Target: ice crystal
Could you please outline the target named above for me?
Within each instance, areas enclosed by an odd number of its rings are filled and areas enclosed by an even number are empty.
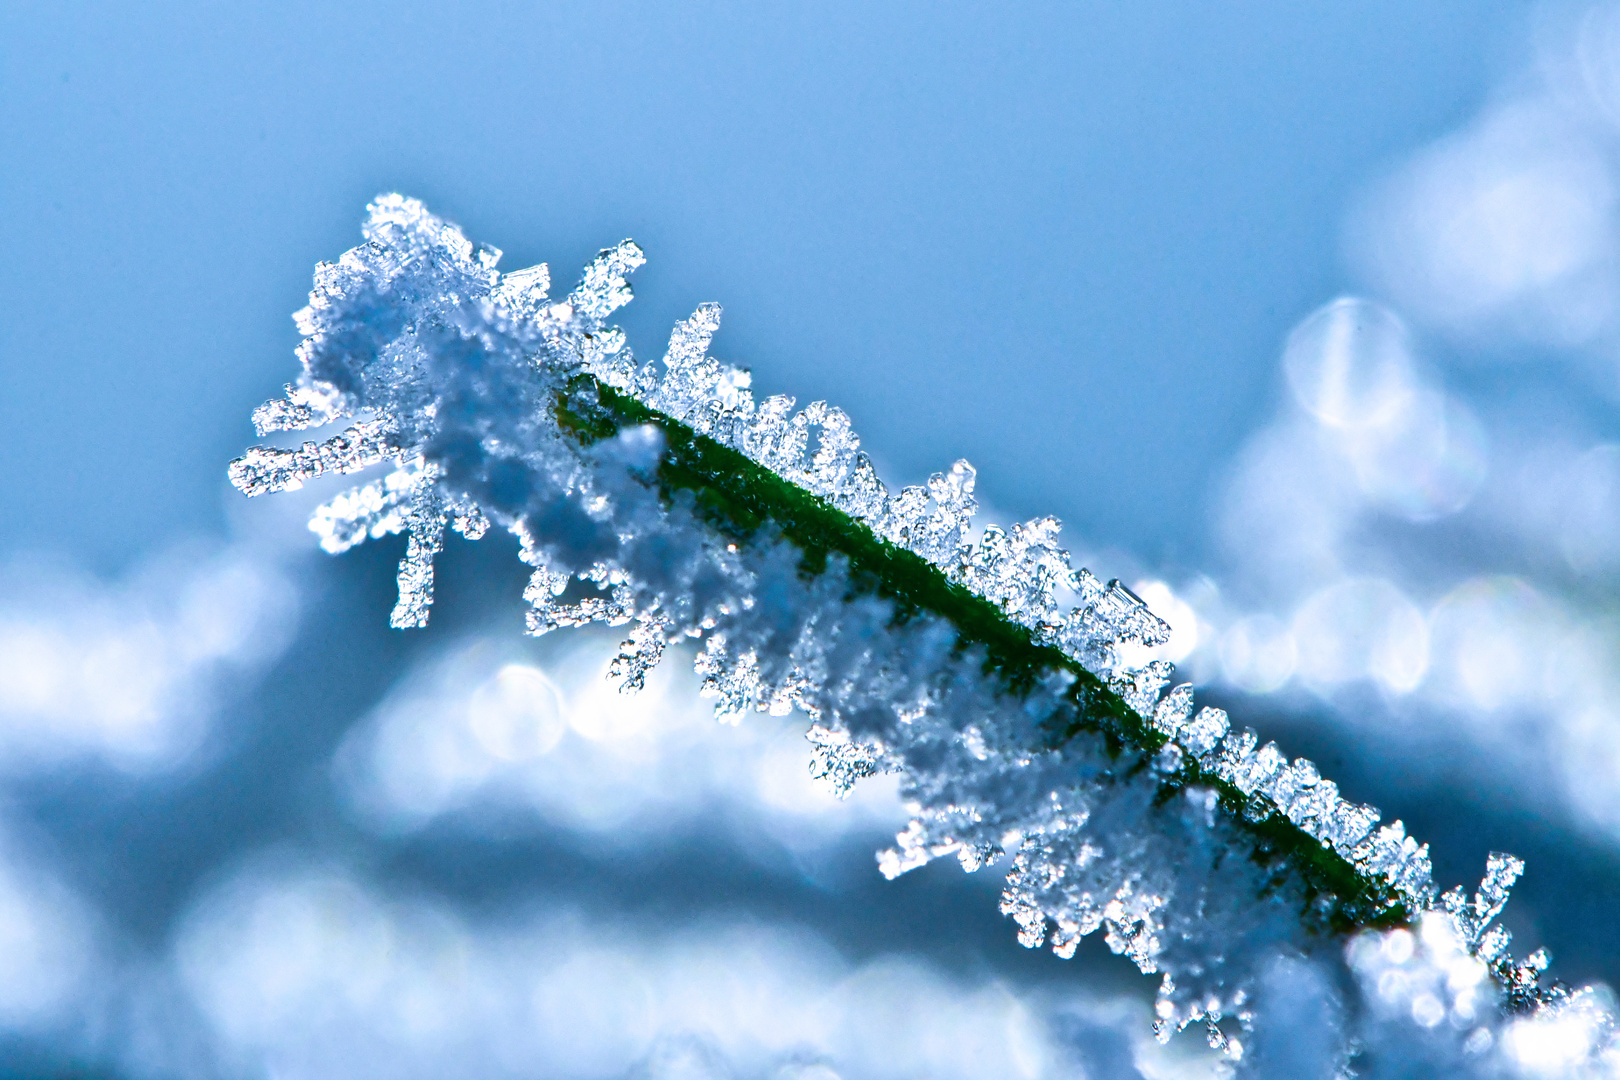
[[[372,203],[362,245],[317,269],[309,305],[298,313],[300,380],[253,414],[260,435],[352,421],[325,441],[252,449],[230,466],[231,480],[247,495],[297,488],[326,474],[386,469],[317,509],[310,526],[331,553],[386,534],[407,533],[393,626],[424,626],[433,602],[433,564],[448,526],[475,540],[492,524],[514,533],[527,566],[530,633],[597,622],[630,628],[612,672],[632,692],[677,641],[698,641],[696,667],[720,717],[798,710],[808,717],[812,772],[839,794],[877,771],[897,773],[912,820],[878,862],[890,877],[952,853],[968,870],[1007,857],[1002,910],[1017,922],[1019,941],[1070,956],[1089,933],[1162,980],[1158,1016],[1163,1034],[1196,1022],[1236,1055],[1222,1020],[1253,1021],[1252,999],[1274,957],[1331,954],[1335,920],[1440,924],[1454,953],[1492,973],[1510,1007],[1533,1012],[1565,1001],[1539,984],[1543,962],[1513,962],[1496,919],[1523,864],[1494,854],[1478,893],[1436,896],[1427,849],[1373,809],[1346,801],[1318,769],[1196,702],[1167,661],[1127,662],[1170,631],[1128,587],[1071,566],[1056,518],[975,529],[975,471],[965,461],[892,493],[882,482],[841,409],[776,395],[756,402],[747,373],[709,354],[722,310],[706,303],[676,326],[660,362],[640,365],[608,318],[632,297],[626,278],[645,258],[629,240],[601,252],[569,295],[553,301],[545,266],[498,273],[499,251],[475,245],[413,200],[390,194]],[[1357,973],[1387,962],[1397,930],[1358,939]]]
[[[232,483],[245,494],[254,495],[301,488],[305,482],[328,473],[353,473],[380,463],[388,458],[393,447],[386,420],[371,420],[354,426],[320,443],[306,442],[296,449],[254,448],[231,463],[229,473]]]

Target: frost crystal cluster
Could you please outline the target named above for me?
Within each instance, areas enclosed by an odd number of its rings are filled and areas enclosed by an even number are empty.
[[[1053,517],[1007,527],[975,525],[974,471],[966,462],[894,492],[880,480],[843,411],[818,401],[798,410],[791,396],[753,397],[748,374],[709,355],[721,309],[707,303],[675,328],[661,364],[639,364],[609,317],[632,297],[625,278],[645,260],[631,241],[601,252],[571,294],[553,300],[546,266],[498,273],[499,251],[475,245],[413,200],[390,194],[371,205],[362,245],[318,268],[310,303],[298,315],[300,380],[253,414],[259,435],[347,424],[318,442],[252,449],[230,466],[231,481],[248,496],[295,488],[329,473],[375,473],[317,510],[310,524],[329,553],[390,533],[407,533],[393,626],[424,626],[432,603],[434,562],[448,526],[475,540],[492,525],[514,533],[529,567],[530,633],[596,622],[629,628],[613,672],[633,691],[672,643],[692,642],[703,684],[722,717],[797,709],[810,719],[811,769],[839,793],[874,772],[899,773],[912,821],[878,863],[890,878],[949,853],[969,871],[1009,856],[1002,910],[1017,921],[1021,942],[1071,956],[1080,938],[1100,930],[1111,948],[1160,978],[1160,1034],[1201,1021],[1213,1041],[1249,1063],[1264,1057],[1264,1014],[1281,958],[1321,968],[1348,1010],[1339,1061],[1376,1074],[1406,1025],[1461,1069],[1496,1069],[1518,1025],[1597,1005],[1537,983],[1544,960],[1512,961],[1506,931],[1493,923],[1522,864],[1494,855],[1478,894],[1435,893],[1427,849],[1372,808],[1346,801],[1310,761],[1290,758],[1171,681],[1168,662],[1126,663],[1166,638],[1168,629],[1129,589],[1071,566]]]

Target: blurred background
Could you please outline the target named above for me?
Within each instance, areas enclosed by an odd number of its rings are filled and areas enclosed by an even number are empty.
[[[891,787],[876,779],[843,804],[812,787],[793,717],[715,725],[678,656],[634,699],[602,681],[615,640],[586,633],[524,639],[515,542],[451,540],[429,629],[389,631],[399,537],[326,559],[302,519],[328,488],[249,505],[224,484],[224,464],[253,439],[248,412],[296,374],[290,313],[304,304],[313,264],[353,247],[368,198],[397,189],[565,285],[598,248],[632,235],[650,255],[623,323],[644,358],[699,301],[726,305],[716,354],[753,369],[755,388],[843,405],[892,486],[969,457],[991,521],[1057,513],[1080,562],[1132,583],[1177,630],[1164,652],[1216,702],[1431,842],[1440,886],[1478,881],[1488,850],[1510,849],[1530,864],[1506,917],[1522,949],[1546,943],[1563,978],[1620,983],[1620,641],[1620,9],[1574,5],[1193,3],[823,4],[29,4],[0,16],[0,1045],[0,1073],[23,1076],[1197,1077],[1215,1066],[1192,1036],[1158,1048],[1148,1031],[1154,983],[1092,941],[1073,962],[1022,950],[995,908],[998,876],[936,865],[886,884],[871,857],[905,820]]]

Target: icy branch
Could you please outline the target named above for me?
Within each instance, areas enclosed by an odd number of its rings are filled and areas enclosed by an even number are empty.
[[[475,540],[490,523],[515,533],[529,567],[530,633],[597,622],[630,627],[614,672],[632,690],[675,642],[697,643],[697,668],[721,715],[798,710],[810,719],[811,769],[839,793],[877,771],[899,773],[912,820],[878,864],[891,877],[949,853],[969,870],[1010,857],[1002,910],[1017,921],[1020,941],[1068,956],[1093,931],[1160,981],[1161,1034],[1198,1022],[1239,1057],[1236,1027],[1254,1023],[1283,956],[1331,965],[1348,985],[1381,963],[1474,963],[1485,981],[1467,999],[1430,997],[1450,1022],[1441,1030],[1408,1008],[1425,1039],[1453,1038],[1443,1052],[1484,1071],[1517,1016],[1545,1019],[1571,1007],[1564,991],[1541,987],[1539,961],[1514,962],[1496,918],[1523,864],[1493,855],[1479,892],[1436,895],[1427,849],[1373,809],[1346,801],[1309,760],[1293,759],[1172,682],[1169,663],[1127,664],[1128,647],[1162,644],[1169,630],[1129,589],[1071,566],[1054,518],[976,529],[975,472],[965,461],[897,492],[883,485],[842,410],[778,395],[755,401],[747,374],[708,355],[721,310],[707,303],[675,328],[661,363],[640,365],[608,318],[632,297],[625,277],[645,260],[630,241],[601,252],[570,295],[553,301],[545,266],[498,274],[499,252],[474,245],[415,201],[392,194],[372,204],[363,245],[318,268],[309,306],[298,313],[303,371],[285,397],[254,412],[259,433],[307,429],[350,418],[352,428],[295,449],[254,448],[231,465],[231,480],[250,496],[391,462],[375,479],[329,500],[310,523],[331,553],[388,533],[408,533],[393,626],[424,626],[432,603],[433,567],[447,524]],[[1366,999],[1344,1053],[1388,1039],[1396,1027]]]

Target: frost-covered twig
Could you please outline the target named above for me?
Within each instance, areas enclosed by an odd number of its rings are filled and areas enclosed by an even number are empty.
[[[1496,918],[1523,863],[1493,854],[1479,892],[1436,895],[1426,846],[1339,795],[1335,783],[1194,699],[1160,659],[1132,667],[1125,657],[1164,641],[1169,630],[1128,588],[1071,567],[1054,518],[974,531],[974,470],[964,461],[917,487],[887,490],[839,408],[752,396],[747,374],[707,354],[721,311],[706,304],[675,328],[661,368],[638,365],[609,316],[631,298],[626,278],[644,259],[630,241],[601,252],[570,295],[553,301],[545,266],[498,274],[498,251],[477,247],[414,201],[393,194],[372,204],[363,245],[318,268],[310,305],[299,313],[301,379],[253,415],[260,434],[350,422],[342,432],[295,449],[254,448],[231,465],[232,483],[250,496],[390,463],[392,470],[324,504],[311,523],[329,552],[389,533],[408,533],[393,626],[424,626],[432,600],[434,562],[447,524],[475,540],[491,523],[515,533],[531,568],[529,632],[596,622],[632,627],[613,670],[635,690],[673,642],[698,642],[697,666],[721,716],[800,709],[809,719],[813,770],[839,792],[873,772],[898,772],[912,821],[878,861],[888,877],[951,853],[969,870],[1011,855],[1002,910],[1018,921],[1020,941],[1071,956],[1080,937],[1102,929],[1110,947],[1161,978],[1161,1033],[1203,1021],[1213,1042],[1239,1050],[1221,1018],[1251,1019],[1279,956],[1339,958],[1345,934],[1361,934],[1339,974],[1348,992],[1356,971],[1456,957],[1494,978],[1496,993],[1430,998],[1477,1053],[1511,1015],[1571,1009],[1563,990],[1540,986],[1543,957],[1517,964]]]

